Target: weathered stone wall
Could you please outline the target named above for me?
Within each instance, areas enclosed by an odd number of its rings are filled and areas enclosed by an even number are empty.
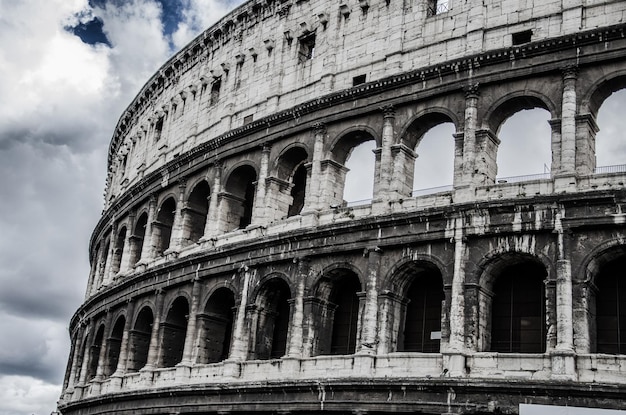
[[[480,6],[451,0],[448,11],[429,16],[427,2],[331,4],[312,1],[246,3],[194,41],[156,73],[122,117],[112,141],[106,210],[94,231],[90,245],[91,265],[86,299],[69,324],[72,345],[60,408],[70,414],[182,412],[189,413],[275,413],[277,407],[300,413],[334,412],[515,413],[519,403],[564,403],[575,406],[620,408],[626,386],[624,352],[608,350],[599,304],[609,301],[604,283],[626,259],[625,171],[595,172],[596,113],[605,98],[626,85],[625,25],[619,24],[626,2],[547,3],[492,1]],[[499,127],[510,115],[534,107],[550,112],[552,165],[550,176],[496,184]],[[446,121],[454,124],[453,187],[431,194],[413,195],[413,168],[425,132]],[[368,140],[376,144],[373,200],[352,207],[343,202],[347,157],[355,146]],[[510,305],[532,305],[533,311],[520,317],[531,331],[509,327],[522,340],[502,339],[502,298],[511,295]],[[366,74],[366,83],[352,87],[352,79]]]

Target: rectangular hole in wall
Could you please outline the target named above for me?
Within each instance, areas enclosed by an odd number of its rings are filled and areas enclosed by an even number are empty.
[[[356,86],[362,84],[366,82],[366,75],[364,74],[362,75],[360,75],[353,77],[353,86]]]
[[[520,32],[514,33],[510,36],[512,36],[512,45],[519,45],[523,44],[528,43],[531,41],[532,35],[532,30],[526,30]]]

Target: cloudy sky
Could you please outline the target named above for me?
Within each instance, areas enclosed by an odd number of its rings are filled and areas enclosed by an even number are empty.
[[[0,0],[0,415],[50,414],[59,396],[69,349],[67,328],[70,317],[83,300],[89,267],[87,251],[90,234],[102,210],[107,147],[118,117],[150,76],[178,49],[241,1],[234,0]],[[547,115],[537,110],[510,119],[501,136],[511,134],[510,143],[518,143],[509,170],[500,176],[543,172],[542,163],[549,164],[549,146],[532,141],[543,135],[532,128],[547,128]],[[418,187],[440,186],[451,183],[450,158],[440,154],[450,154],[452,143],[450,126],[442,126],[423,140],[418,167]],[[612,108],[604,113],[608,132],[626,131],[626,125],[611,123],[625,99],[612,99]],[[625,158],[614,147],[597,145],[605,154],[601,164],[621,164]],[[540,147],[548,151],[528,156],[537,166],[524,163],[525,171],[517,171],[521,150],[533,152]],[[352,167],[356,173],[363,164],[355,149]],[[366,193],[345,196],[353,200],[369,197]],[[524,141],[514,137],[525,130]],[[604,140],[618,146],[621,142]],[[366,159],[373,153],[364,151]]]

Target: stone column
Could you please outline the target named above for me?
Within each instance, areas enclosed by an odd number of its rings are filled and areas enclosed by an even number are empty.
[[[229,360],[241,361],[247,359],[248,349],[248,337],[249,333],[246,332],[246,310],[248,306],[248,298],[251,280],[254,271],[244,265],[239,271],[240,276],[243,280],[241,283],[241,299],[237,309],[236,319],[234,323],[231,347],[231,350],[229,356]]]
[[[349,169],[334,160],[329,159],[321,162],[322,178],[320,186],[321,187],[320,198],[320,208],[323,210],[327,209],[332,206],[341,206],[343,202],[343,193],[346,175]]]
[[[452,300],[450,306],[450,337],[448,350],[444,352],[444,368],[448,369],[449,376],[463,376],[465,373],[465,358],[464,354],[465,348],[465,299],[464,295],[465,277],[466,247],[464,242],[463,225],[463,216],[459,216],[450,220],[453,220],[454,261],[453,280],[451,290],[451,294]]]
[[[157,367],[158,363],[160,344],[159,346],[160,336],[161,319],[163,313],[162,306],[163,308],[164,293],[162,290],[158,290],[155,294],[156,298],[154,316],[147,360],[145,366],[139,371],[142,372],[149,371]]]
[[[191,366],[195,363],[194,354],[196,349],[197,333],[197,319],[199,303],[201,295],[201,283],[198,277],[195,277],[193,281],[191,302],[189,315],[184,346],[182,359],[179,365],[184,366]]]
[[[178,186],[179,191],[178,200],[176,204],[176,209],[172,226],[171,241],[169,248],[164,252],[168,254],[172,253],[177,254],[182,247],[183,227],[183,214],[185,207],[185,193],[187,184],[185,179],[180,179]]]
[[[153,259],[155,255],[154,248],[152,242],[152,225],[155,220],[156,212],[156,206],[157,200],[155,195],[151,195],[149,201],[149,206],[146,227],[143,240],[141,257],[137,264],[138,265],[145,265]]]
[[[565,212],[562,210],[555,215],[555,230],[557,234],[557,243],[556,284],[557,340],[557,344],[555,348],[552,352],[552,377],[559,379],[567,379],[571,380],[575,379],[576,374],[575,365],[575,355],[573,347],[573,310],[572,287],[572,278],[571,263],[568,255],[564,238],[564,231],[562,225],[562,219]]]
[[[364,314],[362,319],[363,323],[361,334],[361,342],[357,346],[358,353],[365,354],[375,354],[378,330],[378,276],[382,252],[379,247],[373,247],[366,250],[364,254],[368,256],[368,261],[366,273],[365,300]]]
[[[302,357],[303,345],[303,334],[304,312],[304,299],[307,277],[310,271],[310,261],[306,258],[293,259],[296,264],[296,277],[296,291],[293,303],[293,308],[287,356],[297,358]]]
[[[492,131],[488,130],[477,130],[475,133],[476,146],[475,173],[471,183],[475,186],[481,186],[494,184],[497,174],[497,153],[500,141]]]
[[[563,80],[562,111],[561,122],[561,166],[560,175],[575,175],[576,147],[576,91],[577,67],[571,66],[562,70]]]
[[[320,123],[313,125],[314,133],[314,145],[310,172],[310,176],[307,181],[307,187],[309,188],[305,198],[305,203],[303,209],[303,213],[307,213],[315,210],[319,210],[324,208],[323,202],[325,199],[322,194],[323,189],[322,178],[321,163],[324,157],[324,142],[327,132],[325,124]]]
[[[219,196],[221,190],[222,162],[216,161],[214,165],[214,169],[215,173],[209,203],[209,208],[205,227],[204,236],[201,240],[206,240],[217,235],[219,230],[218,226],[219,210]]]
[[[94,319],[92,319],[89,324],[89,328],[87,330],[87,338],[85,339],[86,343],[83,351],[84,353],[82,359],[82,364],[80,370],[80,375],[78,383],[80,385],[84,385],[87,381],[87,373],[89,364],[90,350],[89,341],[93,342],[91,337],[95,337],[95,325],[96,323]]]
[[[454,145],[454,165],[453,184],[453,188],[455,188],[462,185],[464,180],[464,151],[465,133],[455,133],[453,135],[455,144]]]
[[[465,94],[465,102],[466,106],[464,116],[463,169],[463,179],[461,185],[468,185],[474,188],[473,177],[476,160],[480,155],[478,153],[477,142],[475,134],[477,129],[478,117],[478,110],[477,110],[479,95],[478,84],[469,85],[464,88]]]
[[[123,334],[121,342],[120,352],[117,366],[114,372],[110,377],[120,377],[126,373],[127,363],[129,355],[129,348],[130,334],[132,327],[132,323],[134,314],[135,306],[135,302],[133,299],[129,299],[126,311],[126,317]]]
[[[593,174],[596,166],[595,139],[599,128],[595,121],[595,117],[591,114],[582,114],[576,116],[576,173],[580,176]]]
[[[550,119],[549,122],[551,129],[551,151],[552,155],[551,166],[551,171],[552,175],[560,173],[561,169],[561,119]]]
[[[377,354],[385,354],[398,351],[398,339],[401,328],[400,326],[404,310],[408,301],[402,297],[390,291],[386,290],[379,295],[380,312],[379,314],[380,326],[378,329],[378,341]]]
[[[127,227],[123,250],[121,254],[121,258],[120,262],[119,271],[120,273],[124,273],[131,269],[130,259],[132,251],[131,246],[136,215],[136,211],[132,210],[129,214],[128,224]]]
[[[388,201],[391,181],[393,174],[394,164],[392,158],[391,148],[395,142],[394,132],[395,116],[395,109],[391,104],[380,108],[383,113],[383,123],[381,140],[380,159],[380,163],[378,163],[378,169],[375,173],[374,194],[374,200]]]
[[[267,211],[270,207],[265,205],[266,197],[266,179],[268,178],[269,160],[271,149],[271,145],[267,144],[264,144],[262,150],[261,162],[259,174],[257,181],[256,191],[253,209],[251,225],[266,225],[267,221]]]
[[[391,200],[403,199],[412,196],[413,187],[412,189],[414,173],[415,161],[418,155],[411,149],[403,144],[396,144],[391,148],[393,159],[393,174],[390,185],[390,191],[389,195]]]
[[[71,359],[69,363],[69,371],[66,379],[64,383],[64,387],[65,393],[69,394],[73,391],[76,380],[77,373],[80,368],[79,362],[81,350],[81,346],[83,341],[85,329],[85,324],[81,321],[78,328],[75,333],[72,343],[70,357],[71,355]]]

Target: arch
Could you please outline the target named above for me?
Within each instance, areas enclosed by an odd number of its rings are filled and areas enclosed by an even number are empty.
[[[480,345],[482,350],[506,353],[544,353],[546,349],[546,308],[544,283],[548,274],[546,267],[537,257],[527,254],[511,252],[493,257],[482,273],[480,280],[479,307],[479,323]]]
[[[156,220],[153,224],[152,232],[156,235],[154,237],[155,245],[155,253],[158,255],[162,255],[170,246],[174,221],[176,210],[176,202],[174,197],[170,196],[162,202],[157,211]]]
[[[199,337],[200,341],[198,353],[198,363],[213,363],[222,361],[228,358],[230,349],[234,317],[235,297],[233,291],[227,288],[221,287],[212,293],[205,305],[203,313],[198,315],[199,325]]]
[[[144,305],[140,310],[136,317],[134,325],[129,335],[129,357],[127,367],[128,372],[136,372],[145,366],[147,362],[151,336],[154,319],[153,311],[150,306]]]
[[[290,309],[291,291],[286,281],[279,277],[274,277],[264,282],[261,286],[255,300],[255,305],[256,329],[254,347],[254,358],[261,359],[279,358],[286,355],[288,339],[288,331],[290,323]]]
[[[129,264],[134,267],[141,258],[144,240],[147,226],[148,218],[148,212],[143,212],[139,217],[135,224],[133,234],[130,240],[130,253]]]
[[[308,175],[308,171],[306,165],[309,157],[305,148],[299,145],[293,145],[284,151],[279,157],[276,162],[275,170],[276,178],[279,179],[275,186],[270,185],[269,191],[273,193],[273,198],[278,205],[277,209],[281,211],[279,216],[291,216],[298,215],[301,211],[304,205]]]
[[[107,340],[106,362],[104,368],[104,376],[108,377],[116,371],[118,365],[126,319],[124,315],[120,315],[117,319],[114,325],[110,336]]]
[[[210,192],[210,186],[206,180],[202,180],[195,185],[190,193],[184,210],[183,221],[183,240],[185,245],[196,243],[203,237],[208,217]]]
[[[549,112],[553,118],[558,118],[557,111],[558,106],[553,103],[549,98],[540,92],[528,90],[528,91],[510,93],[496,101],[487,110],[483,122],[483,128],[487,129],[497,136],[500,129],[505,120],[509,118],[516,113],[523,110],[530,110],[536,108],[540,108]]]
[[[316,318],[315,323],[318,333],[331,333],[330,337],[326,335],[319,339],[318,348],[318,354],[325,354],[340,355],[351,354],[355,353],[358,334],[360,327],[359,323],[361,282],[358,275],[351,266],[341,266],[344,264],[336,264],[325,271],[323,275],[318,281],[314,290],[315,296],[318,301],[317,308],[313,314]]]
[[[401,142],[411,149],[417,148],[421,140],[428,131],[437,126],[444,123],[451,123],[455,126],[455,130],[458,130],[460,123],[456,115],[448,109],[443,107],[432,107],[412,117],[401,129]]]
[[[588,119],[588,126],[587,130],[590,138],[593,142],[595,161],[594,168],[597,173],[623,171],[623,167],[617,167],[607,168],[607,166],[623,165],[626,154],[626,146],[621,138],[626,124],[622,115],[624,104],[626,100],[626,75],[622,75],[606,80],[595,89],[592,98],[594,107]]]
[[[180,296],[173,301],[168,310],[165,321],[161,325],[161,367],[173,367],[182,360],[187,328],[187,322],[189,315],[189,304],[187,298]]]
[[[626,70],[620,70],[601,77],[594,83],[590,86],[581,100],[579,113],[589,113],[597,117],[600,108],[606,99],[614,93],[618,91],[626,88]]]
[[[118,232],[115,242],[112,261],[111,265],[111,269],[113,274],[117,274],[120,270],[124,248],[126,238],[127,230],[126,226],[123,226]]]
[[[379,135],[374,129],[366,125],[355,125],[341,131],[331,143],[329,147],[333,160],[343,165],[344,165],[353,148],[369,140],[374,140],[377,148],[381,146]]]
[[[224,199],[227,204],[226,208],[225,227],[227,231],[244,228],[252,223],[252,215],[257,177],[256,169],[251,164],[244,164],[237,167],[231,172],[226,181]]]
[[[445,297],[443,289],[443,280],[441,270],[431,262],[427,261],[408,261],[398,268],[394,274],[393,279],[403,300],[393,308],[394,320],[398,319],[397,342],[397,350],[415,352],[439,352],[442,328],[442,303]]]
[[[86,380],[91,380],[96,376],[99,363],[99,358],[101,349],[103,345],[104,339],[104,334],[105,328],[104,324],[100,324],[89,350],[89,357]]]

